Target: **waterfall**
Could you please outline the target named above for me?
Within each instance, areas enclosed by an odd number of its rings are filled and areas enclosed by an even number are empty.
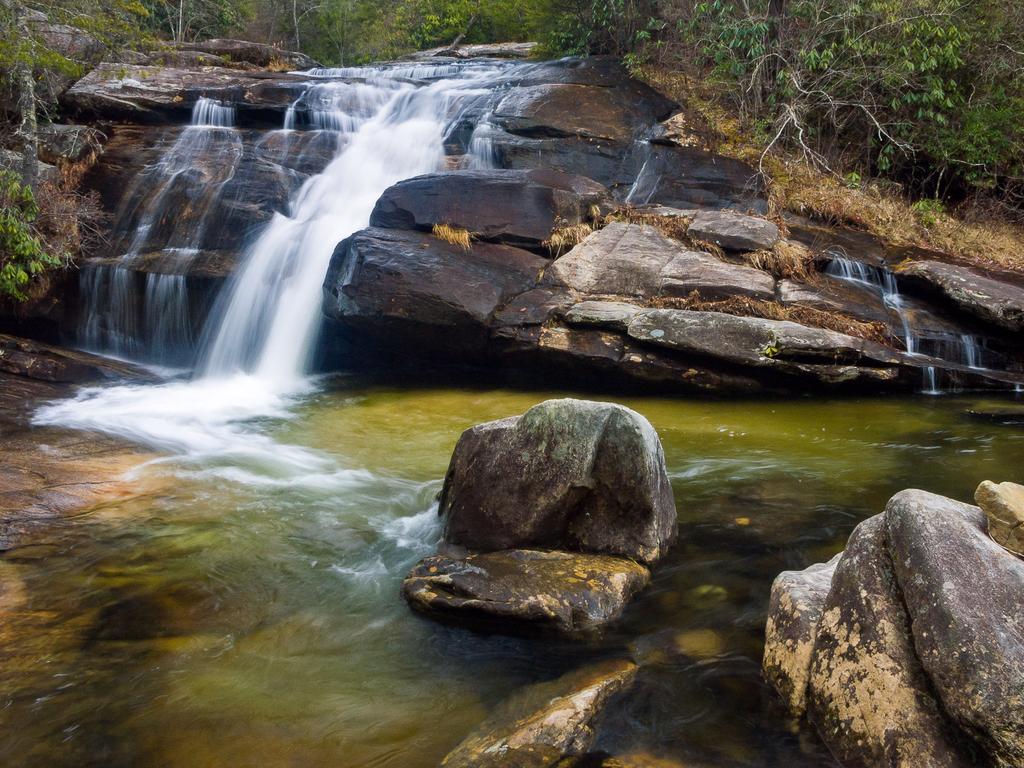
[[[289,216],[276,215],[249,251],[242,268],[221,301],[203,355],[201,375],[216,377],[245,371],[285,388],[296,385],[307,371],[320,320],[320,289],[336,244],[365,225],[379,196],[399,180],[442,168],[445,157],[445,141],[452,126],[489,91],[481,87],[500,67],[456,66],[461,77],[441,79],[422,87],[399,78],[384,77],[390,70],[380,69],[370,81],[317,83],[310,86],[286,114],[286,127],[303,123],[343,134],[342,150],[323,172],[307,181],[293,201]],[[485,146],[471,144],[470,150],[486,151]],[[403,67],[404,78],[416,68]]]
[[[307,179],[291,199],[286,213],[276,213],[244,252],[240,268],[221,291],[200,340],[199,363],[190,379],[155,385],[83,389],[74,399],[51,404],[37,411],[35,422],[110,432],[171,453],[180,465],[234,481],[276,487],[329,482],[339,471],[332,461],[312,451],[280,444],[247,423],[252,420],[287,416],[293,397],[306,391],[306,377],[320,324],[322,284],[335,247],[344,238],[367,225],[372,208],[385,189],[403,179],[446,167],[446,153],[465,153],[459,164],[481,167],[490,163],[489,144],[473,130],[501,96],[499,77],[524,64],[476,61],[447,64],[387,66],[348,71],[341,77],[326,70],[313,79],[288,110],[268,152],[278,153],[303,132],[336,136],[336,155],[322,171]],[[227,141],[232,113],[204,100],[194,110],[193,121],[157,165],[140,173],[121,217],[129,242],[118,265],[146,257],[157,234],[171,234],[161,242],[160,261],[185,258],[201,244],[197,234],[181,233],[161,191],[173,181],[198,184],[202,200],[215,193],[220,176],[193,167],[189,155],[201,141]],[[187,285],[160,278],[143,287],[111,281],[106,265],[104,277],[83,274],[83,296],[94,303],[82,325],[110,343],[116,332],[127,346],[144,335],[145,344],[162,348],[179,342],[190,326],[175,307],[185,305]],[[234,167],[230,158],[213,165],[223,173]],[[170,277],[184,277],[183,271],[167,270]]]
[[[824,274],[872,291],[880,297],[885,307],[893,311],[899,320],[902,327],[905,346],[908,355],[932,357],[975,370],[984,370],[983,358],[984,352],[983,340],[971,334],[963,333],[922,333],[913,326],[911,314],[903,297],[899,291],[896,277],[890,270],[854,260],[834,250],[827,252],[831,259]],[[941,392],[938,383],[938,373],[934,366],[924,366],[922,391],[927,394],[937,394]]]
[[[143,169],[125,193],[114,227],[115,243],[122,251],[112,262],[84,263],[78,280],[83,304],[79,324],[79,341],[86,349],[155,363],[188,364],[194,346],[192,312],[185,276],[199,250],[209,217],[216,211],[221,189],[232,177],[242,154],[241,139],[234,127],[235,108],[207,98],[200,98],[193,108],[191,121],[157,163]],[[191,210],[189,216],[179,216],[178,203],[185,189]]]

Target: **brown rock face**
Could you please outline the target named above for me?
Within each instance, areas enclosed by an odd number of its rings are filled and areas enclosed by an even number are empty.
[[[446,224],[466,230],[483,239],[536,247],[546,240],[556,228],[580,223],[608,212],[614,205],[606,189],[590,179],[542,169],[521,171],[509,170],[465,171],[424,175],[400,182],[386,190],[377,203],[370,219],[371,226],[401,229],[429,229],[436,224]]]
[[[546,401],[519,416],[479,425],[464,432],[455,448],[440,499],[440,513],[446,518],[445,541],[481,551],[525,547],[555,548],[618,555],[651,564],[664,554],[676,532],[676,511],[659,438],[650,423],[634,411],[612,404],[567,399]]]
[[[59,383],[87,383],[121,379],[152,380],[152,374],[133,365],[74,350],[49,345],[17,337],[0,334],[0,371],[31,379]]]
[[[576,755],[586,752],[594,740],[593,722],[614,695],[627,688],[636,676],[637,666],[626,660],[612,660],[568,674],[554,681],[530,686],[500,705],[488,719],[453,750],[441,763],[442,768],[489,768],[554,764],[551,759],[558,755]]]
[[[616,619],[632,596],[649,583],[648,569],[630,560],[616,557],[554,551],[506,550],[466,556],[463,560],[441,555],[426,558],[412,570],[403,583],[403,595],[413,608],[434,618],[485,625],[495,623],[500,629],[512,626],[525,630],[550,631],[565,635],[573,635],[595,629]]]
[[[909,619],[904,608],[886,547],[883,519],[879,515],[857,526],[836,569],[817,630],[810,671],[808,703],[809,716],[833,753],[844,765],[950,767],[966,765],[951,728],[929,693],[927,678],[914,651]]]
[[[983,481],[976,490],[975,499],[981,509],[987,515],[988,532],[992,539],[1013,553],[1024,556],[1024,486],[1007,482],[996,484],[989,481]]]

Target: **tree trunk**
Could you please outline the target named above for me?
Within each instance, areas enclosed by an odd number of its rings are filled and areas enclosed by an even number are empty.
[[[30,56],[18,55],[13,68],[13,79],[17,89],[17,102],[19,117],[17,136],[22,148],[21,165],[20,171],[22,185],[31,188],[34,193],[38,185],[38,132],[34,81]],[[33,44],[25,17],[24,8],[20,3],[14,2],[11,7],[13,18],[13,27],[18,35],[29,47],[30,52]]]

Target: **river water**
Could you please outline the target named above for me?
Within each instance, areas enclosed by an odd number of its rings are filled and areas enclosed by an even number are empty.
[[[968,500],[980,479],[1014,479],[1024,458],[1024,430],[972,421],[962,414],[968,401],[946,398],[822,401],[696,402],[677,399],[619,399],[651,420],[662,437],[680,516],[680,540],[618,627],[582,644],[482,635],[429,622],[411,613],[398,595],[402,576],[438,539],[435,496],[459,432],[475,423],[522,412],[538,401],[567,393],[370,387],[321,381],[313,388],[230,428],[244,431],[252,453],[172,452],[175,435],[167,435],[168,457],[138,471],[158,492],[95,510],[0,558],[0,728],[0,764],[21,766],[433,766],[504,698],[521,686],[607,656],[632,656],[643,663],[638,685],[607,712],[597,749],[615,754],[643,750],[690,764],[725,766],[833,765],[814,733],[786,718],[759,674],[769,584],[779,571],[826,559],[839,550],[856,522],[881,510],[891,493],[914,486]]]

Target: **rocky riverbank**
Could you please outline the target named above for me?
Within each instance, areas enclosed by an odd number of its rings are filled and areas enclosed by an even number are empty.
[[[828,563],[781,574],[774,583],[766,633],[764,672],[797,717],[806,714],[843,766],[1016,766],[1024,762],[1024,637],[1018,619],[1024,606],[1024,559],[1004,546],[1021,544],[1007,533],[1024,521],[1024,489],[1007,482],[998,486],[985,482],[977,491],[981,508],[913,489],[893,496],[883,513],[858,525],[843,552]]]

